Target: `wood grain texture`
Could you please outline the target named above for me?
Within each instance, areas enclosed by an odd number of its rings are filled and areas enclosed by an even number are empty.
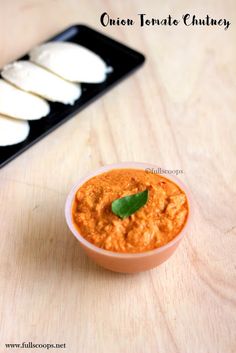
[[[46,350],[5,350],[5,343],[18,343],[31,341],[37,343],[66,343],[67,348],[52,351],[74,353],[236,353],[236,240],[236,179],[236,139],[236,102],[235,1],[225,0],[188,1],[94,0],[90,2],[83,0],[0,0],[0,66],[27,52],[31,47],[71,24],[86,23],[145,53],[148,60],[142,69],[5,167],[0,171],[0,223],[1,227],[0,262],[0,352],[42,352]],[[185,174],[180,178],[190,187],[194,202],[194,217],[190,232],[173,257],[160,267],[148,272],[135,275],[119,275],[101,269],[88,260],[67,228],[64,217],[64,202],[72,184],[91,170],[108,163],[127,160],[151,162],[170,169],[182,168]],[[229,30],[206,28],[169,28],[111,27],[101,28],[99,17],[104,10],[114,17],[133,17],[142,12],[154,17],[161,17],[172,13],[176,18],[186,12],[230,18],[232,24]]]

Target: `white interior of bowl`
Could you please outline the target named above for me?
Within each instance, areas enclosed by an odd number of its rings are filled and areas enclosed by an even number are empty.
[[[139,169],[144,170],[148,168],[152,168],[156,170],[161,167],[154,164],[145,163],[139,162],[122,162],[120,163],[107,165],[100,168],[90,173],[83,178],[78,181],[72,188],[67,198],[65,208],[65,215],[68,226],[71,231],[78,240],[86,247],[96,252],[109,257],[130,258],[137,258],[149,256],[162,252],[172,246],[177,242],[185,235],[189,225],[192,214],[192,207],[190,194],[183,183],[174,175],[161,175],[164,177],[171,180],[179,186],[186,194],[188,202],[189,210],[188,219],[187,219],[183,228],[179,234],[172,240],[163,246],[152,250],[140,253],[120,253],[114,252],[99,248],[88,241],[79,233],[72,219],[72,207],[76,192],[85,182],[95,176],[114,169]]]

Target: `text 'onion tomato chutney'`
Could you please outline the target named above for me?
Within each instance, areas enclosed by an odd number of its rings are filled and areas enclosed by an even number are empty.
[[[166,178],[161,175],[138,169],[114,169],[109,171],[95,176],[88,180],[77,190],[72,207],[72,219],[79,233],[88,241],[98,247],[110,251],[124,253],[140,253],[158,248],[166,244],[176,237],[183,228],[188,217],[189,211],[188,201],[185,192],[171,180]],[[148,193],[148,198],[146,203],[135,212],[128,216],[123,218],[112,212],[112,204],[115,200],[123,198],[126,200],[127,196],[140,194],[144,194],[145,189]]]

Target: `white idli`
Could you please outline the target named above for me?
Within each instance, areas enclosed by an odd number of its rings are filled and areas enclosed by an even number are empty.
[[[23,141],[27,138],[28,135],[30,130],[29,123],[26,121],[11,118],[1,115],[0,116],[0,146],[4,146],[13,145],[19,143]]]
[[[50,109],[49,104],[43,99],[34,95],[20,90],[12,85],[1,79],[0,80],[0,114],[6,115],[15,118],[25,120],[36,120],[41,118],[45,116],[49,113]]]
[[[66,104],[72,104],[80,97],[81,93],[81,86],[77,84],[66,81],[50,72],[35,64],[31,62],[27,61],[18,61],[5,66],[1,74],[3,78],[18,87],[26,91],[34,93],[47,99],[54,102],[60,102]]]
[[[48,42],[33,49],[30,53],[30,60],[51,71],[63,78],[70,81],[75,82],[98,83],[103,82],[106,78],[106,73],[110,72],[110,68],[108,68],[102,58],[88,49],[75,43],[63,42]]]

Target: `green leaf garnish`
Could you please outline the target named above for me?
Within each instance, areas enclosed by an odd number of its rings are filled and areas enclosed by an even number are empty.
[[[148,199],[148,190],[145,190],[145,191],[130,195],[117,199],[116,200],[112,202],[111,209],[114,214],[123,219],[130,216],[131,215],[137,211],[143,206],[145,205]]]

